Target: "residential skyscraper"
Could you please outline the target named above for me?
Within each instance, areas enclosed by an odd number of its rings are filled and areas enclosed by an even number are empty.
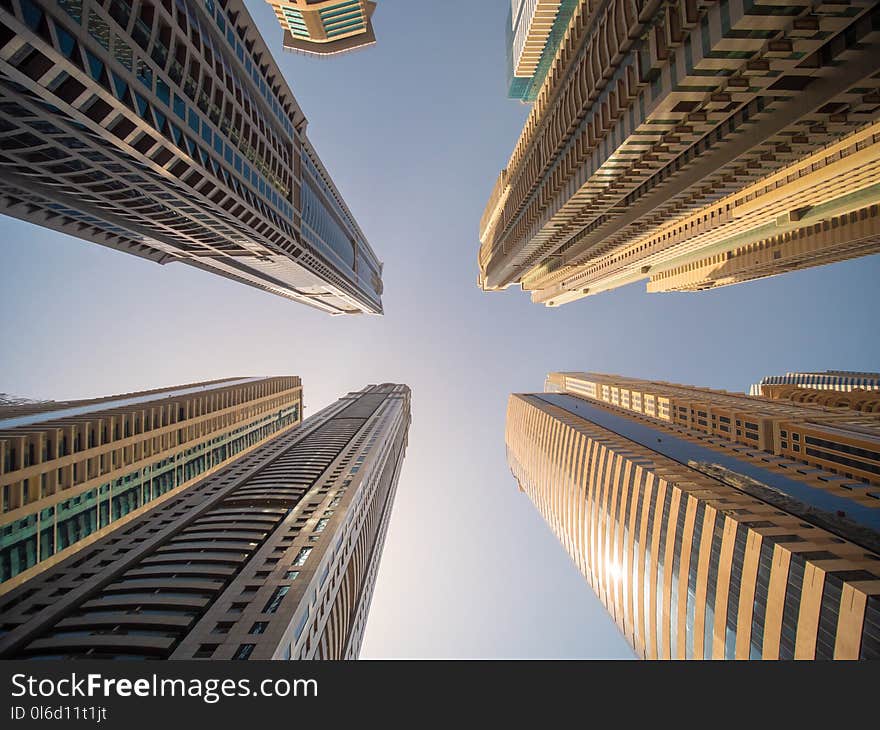
[[[509,97],[530,102],[535,100],[567,28],[572,14],[580,0],[511,0],[511,8],[507,24],[508,76]]]
[[[880,391],[880,373],[844,371],[828,371],[817,372],[791,372],[781,376],[765,376],[759,383],[753,384],[750,388],[750,395],[760,396],[764,386],[777,385],[789,385],[805,389],[828,390],[843,392],[849,392],[856,389],[870,391]]]
[[[285,50],[312,55],[330,55],[347,52],[372,45],[376,42],[371,20],[377,3],[370,0],[267,0],[274,10],[283,30],[283,46]]]
[[[880,416],[842,408],[758,398],[703,388],[592,373],[557,373],[549,375],[544,393],[512,395],[508,404],[506,435],[509,463],[520,487],[540,511],[639,657],[654,659],[873,659],[880,658]]]
[[[695,291],[880,252],[880,194],[875,175],[880,163],[880,36],[880,6],[868,0],[840,3],[806,0],[767,5],[710,0],[703,2],[640,0],[583,0],[577,4],[516,147],[496,183],[480,223],[479,285],[488,292],[519,283],[538,302],[551,307],[647,278],[649,291]]]
[[[122,532],[104,538],[10,593],[0,607],[4,623],[0,654],[4,658],[77,658],[350,659],[358,655],[407,441],[410,418],[410,391],[405,385],[372,385],[346,396],[152,510]]]
[[[0,595],[12,589],[191,487],[200,479],[301,423],[302,388],[298,376],[226,379],[81,401],[23,403],[0,406]]]
[[[382,267],[306,135],[306,119],[241,0],[11,0],[0,6],[0,212],[160,263],[182,262],[336,314],[381,313]]]

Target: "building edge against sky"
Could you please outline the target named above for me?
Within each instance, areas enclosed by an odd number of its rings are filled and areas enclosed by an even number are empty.
[[[332,313],[381,313],[382,266],[306,135],[307,121],[242,0],[164,0],[154,3],[100,0],[12,0],[0,7],[0,164],[0,212],[160,263],[182,262]]]
[[[349,393],[288,431],[279,434],[133,521],[127,529],[107,536],[0,598],[3,632],[0,636],[0,656],[7,658],[71,658],[354,659],[358,655],[408,439],[411,394],[408,386],[385,383]]]
[[[225,465],[297,426],[302,421],[302,389],[299,376],[234,378],[81,401],[28,403],[0,407],[0,592],[1,595],[167,501]]]
[[[372,23],[372,17],[377,3],[370,0],[267,0],[274,10],[283,31],[283,50],[309,55],[324,56],[346,53],[373,45],[376,41]]]
[[[749,395],[762,396],[762,387],[772,385],[790,385],[805,389],[828,390],[842,392],[849,392],[855,390],[873,391],[880,390],[880,373],[829,370],[818,372],[792,372],[779,376],[766,376],[757,383],[750,385]]]
[[[480,223],[479,285],[488,292],[519,283],[537,303],[555,306],[646,278],[649,291],[696,291],[880,252],[880,195],[875,174],[880,164],[877,118],[880,113],[880,56],[877,52],[880,9],[873,2],[789,4],[781,15],[769,6],[728,3],[592,2],[578,3],[508,164],[498,177]]]
[[[511,471],[599,597],[638,656],[645,658],[880,659],[880,418],[879,414],[594,373],[551,373],[543,393],[512,395],[508,403],[506,441]]]

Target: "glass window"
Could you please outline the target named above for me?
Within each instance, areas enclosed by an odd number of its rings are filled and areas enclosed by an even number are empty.
[[[303,547],[299,552],[293,564],[293,565],[297,566],[301,566],[305,563],[313,549],[312,547]]]
[[[280,605],[284,597],[288,592],[290,588],[289,586],[281,586],[276,589],[270,599],[265,606],[263,610],[264,613],[275,613]]]
[[[148,64],[142,59],[138,57],[136,65],[137,70],[136,74],[139,81],[148,89],[152,90],[152,71]]]
[[[160,78],[157,78],[156,85],[156,92],[157,96],[166,106],[170,107],[171,105],[170,89],[166,82]]]
[[[185,121],[186,119],[186,105],[183,99],[175,94],[174,97],[174,105],[173,109],[175,114],[180,118]]]
[[[247,660],[250,656],[255,648],[255,644],[241,644],[233,657],[234,660]]]

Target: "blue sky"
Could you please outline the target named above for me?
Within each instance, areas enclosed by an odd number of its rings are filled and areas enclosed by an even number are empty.
[[[620,634],[528,499],[518,491],[504,459],[504,414],[509,393],[541,390],[547,371],[597,370],[743,391],[760,376],[798,369],[880,370],[877,318],[880,257],[876,256],[699,294],[646,294],[643,282],[553,310],[534,305],[518,289],[488,295],[477,288],[478,221],[496,177],[509,155],[529,108],[505,97],[504,25],[508,0],[381,0],[373,20],[379,44],[360,53],[320,60],[280,52],[281,31],[267,3],[249,0],[250,7],[309,120],[309,135],[384,265],[386,317],[332,317],[183,265],[162,266],[0,216],[0,391],[45,398],[88,397],[234,375],[300,374],[308,413],[369,382],[403,381],[413,388],[413,421],[408,452],[385,549],[362,653],[364,657],[560,657],[615,658],[632,656]]]

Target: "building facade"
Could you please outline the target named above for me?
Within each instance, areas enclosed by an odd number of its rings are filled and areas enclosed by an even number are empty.
[[[234,378],[81,401],[24,403],[0,406],[0,596],[162,504],[235,459],[262,446],[302,422],[302,389],[299,377]]]
[[[181,262],[335,314],[381,313],[382,267],[306,135],[306,119],[241,0],[12,0],[0,6],[0,212],[160,263]]]
[[[656,659],[880,659],[880,415],[631,378],[590,373],[550,374],[543,394],[512,394],[508,405],[506,435],[509,464],[518,484],[539,510],[640,658]]]
[[[582,1],[577,4],[516,147],[494,187],[480,223],[479,285],[488,292],[519,283],[537,303],[556,306],[647,278],[649,291],[693,291],[731,284],[880,251],[876,170],[880,164],[880,87],[877,25],[880,11],[874,2],[829,3],[799,0],[768,5],[727,1],[661,3],[657,0]]]
[[[579,0],[512,0],[507,25],[508,76],[509,97],[528,102],[535,100],[565,32],[572,14]]]
[[[1,606],[0,658],[74,658],[351,659],[358,654],[407,442],[410,419],[410,391],[405,385],[383,384],[352,393],[302,422],[299,427],[276,437],[133,522],[127,530],[103,539],[9,594]]]
[[[370,0],[267,0],[274,10],[283,31],[283,46],[285,50],[311,55],[331,55],[348,52],[375,44],[376,40],[372,24],[372,17],[377,3]]]
[[[839,392],[850,392],[854,390],[873,391],[880,391],[880,373],[844,371],[829,371],[816,372],[792,372],[779,376],[766,376],[750,387],[750,395],[759,396],[764,394],[764,386],[789,385],[804,389],[827,390]]]

